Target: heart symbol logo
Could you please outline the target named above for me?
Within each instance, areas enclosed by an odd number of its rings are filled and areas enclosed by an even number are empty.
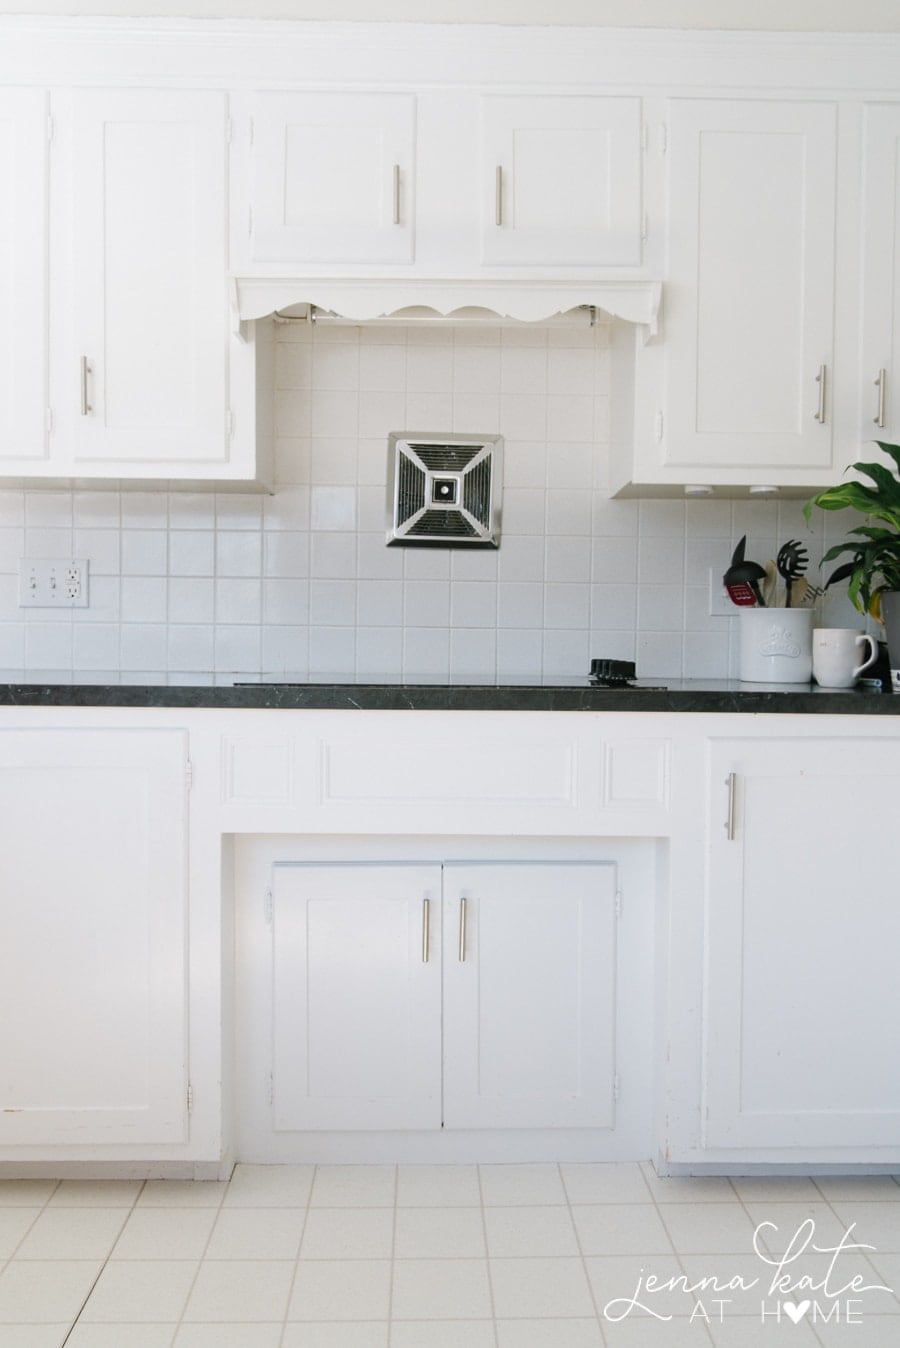
[[[788,1301],[782,1303],[785,1312],[795,1325],[801,1320],[808,1310],[811,1304],[809,1300],[805,1300],[798,1304]]]

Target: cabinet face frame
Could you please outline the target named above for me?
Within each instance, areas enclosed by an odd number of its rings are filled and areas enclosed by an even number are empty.
[[[47,238],[48,100],[43,89],[0,88],[0,471],[26,471],[47,455],[48,314]]]

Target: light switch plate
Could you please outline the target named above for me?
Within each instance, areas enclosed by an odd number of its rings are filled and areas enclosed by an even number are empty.
[[[733,617],[738,613],[739,609],[729,597],[722,580],[721,574],[714,568],[710,567],[708,573],[709,595],[709,604],[708,608],[709,616],[726,617]]]
[[[19,607],[75,608],[88,606],[88,580],[89,564],[87,559],[42,559],[26,558],[19,561]]]

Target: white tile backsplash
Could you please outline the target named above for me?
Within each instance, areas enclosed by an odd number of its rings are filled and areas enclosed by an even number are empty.
[[[610,387],[607,329],[282,327],[276,334],[277,494],[105,490],[0,491],[0,665],[63,679],[119,674],[135,683],[183,670],[213,678],[270,671],[300,676],[569,677],[583,673],[591,656],[634,658],[643,677],[723,677],[736,671],[736,622],[708,615],[708,569],[725,567],[736,539],[748,533],[748,553],[765,561],[785,537],[803,537],[815,564],[828,542],[843,535],[843,520],[803,519],[799,503],[608,499],[606,491]],[[386,434],[395,430],[501,433],[505,444],[502,538],[497,552],[385,547]],[[19,610],[17,573],[20,557],[87,557],[91,566],[90,607],[73,611]],[[826,621],[857,625],[860,619],[841,597],[828,597]]]

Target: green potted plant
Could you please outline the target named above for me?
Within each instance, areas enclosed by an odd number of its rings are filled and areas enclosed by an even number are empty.
[[[848,596],[858,610],[884,624],[892,672],[900,670],[900,446],[877,441],[879,449],[892,461],[891,465],[874,462],[856,462],[850,468],[863,480],[853,479],[825,489],[805,504],[804,513],[808,522],[814,506],[827,510],[855,509],[867,517],[866,522],[850,529],[846,540],[831,547],[822,558],[823,565],[845,554],[851,554],[826,580],[826,588],[839,581],[848,580]]]

